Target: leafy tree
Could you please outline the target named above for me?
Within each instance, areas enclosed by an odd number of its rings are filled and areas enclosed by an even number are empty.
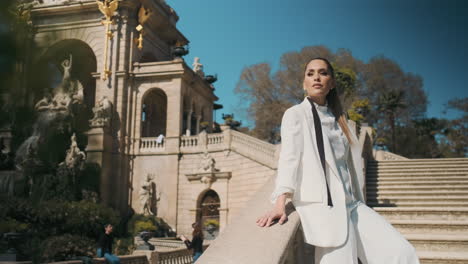
[[[341,49],[334,53],[324,46],[312,46],[303,48],[300,52],[289,52],[282,55],[280,59],[280,67],[276,72],[272,72],[272,68],[270,64],[266,63],[260,63],[244,68],[235,91],[241,97],[241,103],[246,113],[246,117],[255,123],[255,127],[251,132],[253,136],[266,140],[272,143],[276,143],[280,140],[279,136],[282,115],[287,108],[302,101],[304,97],[303,85],[304,71],[306,65],[312,58],[319,57],[329,58],[334,65],[337,83],[337,88],[340,93],[343,100],[345,109],[350,105],[357,93],[357,88],[359,85],[359,77],[356,70],[363,64],[354,58],[348,50]]]
[[[466,98],[452,99],[447,103],[445,111],[450,110],[454,110],[458,111],[462,113],[462,117],[452,120],[445,120],[447,129],[444,134],[444,137],[441,137],[440,142],[440,147],[441,151],[445,157],[468,157],[468,97],[464,97]]]
[[[394,90],[385,93],[380,96],[378,100],[378,107],[379,113],[385,115],[388,120],[390,126],[392,143],[392,151],[396,152],[397,148],[396,147],[396,134],[395,128],[398,110],[407,106],[403,101],[404,94],[402,90]]]
[[[366,98],[367,99],[362,99],[354,101],[351,106],[351,109],[348,110],[348,115],[349,119],[354,121],[359,124],[365,120],[370,110],[370,103],[368,99]]]
[[[408,145],[401,145],[396,141],[400,137],[405,137],[399,132],[403,132],[395,127],[411,127],[414,125],[413,120],[424,118],[427,106],[427,96],[423,88],[423,82],[421,77],[412,73],[405,73],[396,62],[383,56],[377,56],[370,59],[370,61],[362,67],[360,73],[362,84],[359,94],[362,98],[368,98],[372,107],[367,118],[368,123],[377,130],[377,136],[380,138],[385,138],[391,151],[400,154],[407,153],[411,156],[411,149],[407,149]]]

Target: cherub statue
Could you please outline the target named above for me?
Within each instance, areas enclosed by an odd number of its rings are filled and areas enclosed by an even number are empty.
[[[112,104],[108,98],[106,97],[108,96],[103,96],[97,103],[97,105],[92,109],[94,115],[91,121],[91,123],[96,124],[103,124],[109,121],[111,117],[112,113]]]
[[[202,77],[204,77],[203,66],[200,62],[200,58],[199,57],[195,57],[194,60],[193,65],[192,63],[193,68],[192,68],[194,72],[198,74]]]
[[[62,66],[64,71],[63,74],[62,84],[65,84],[66,81],[70,80],[70,75],[72,64],[72,54],[68,55],[70,56],[69,59],[66,59],[62,62],[61,66]]]

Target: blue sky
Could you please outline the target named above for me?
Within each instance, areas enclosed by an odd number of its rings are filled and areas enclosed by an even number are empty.
[[[350,49],[354,56],[366,62],[375,55],[383,55],[397,61],[405,72],[411,72],[422,76],[429,101],[427,116],[453,118],[460,115],[453,111],[443,114],[444,104],[450,99],[468,97],[468,15],[468,1],[460,0],[435,1],[431,0],[352,0],[329,0],[325,1],[307,0],[249,0],[224,1],[206,0],[191,1],[183,0],[166,0],[180,16],[178,28],[190,41],[190,54],[185,57],[187,64],[191,65],[195,56],[199,57],[207,74],[218,74],[219,79],[215,84],[215,92],[224,108],[217,113],[218,122],[222,113],[234,113],[237,119],[243,119],[237,107],[239,100],[233,92],[243,68],[261,62],[268,62],[278,66],[280,56],[287,51],[298,51],[305,46],[324,45],[335,51],[339,48]]]

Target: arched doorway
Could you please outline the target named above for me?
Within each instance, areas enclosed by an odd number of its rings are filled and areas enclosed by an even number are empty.
[[[200,195],[197,206],[197,221],[200,222],[203,228],[205,239],[210,240],[216,238],[219,232],[220,226],[220,215],[219,211],[220,205],[220,199],[218,195],[215,191],[210,189]]]
[[[143,98],[142,108],[141,123],[141,137],[156,137],[160,135],[166,135],[167,108],[167,97],[165,93],[160,89],[151,89]]]

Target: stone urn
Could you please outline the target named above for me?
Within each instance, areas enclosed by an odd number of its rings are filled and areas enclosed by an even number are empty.
[[[172,48],[172,52],[173,56],[177,58],[181,58],[183,56],[187,55],[189,52],[188,48],[187,48],[184,46],[176,46]]]
[[[217,81],[218,77],[217,79],[217,75],[206,75],[204,78],[204,80],[211,84]]]

